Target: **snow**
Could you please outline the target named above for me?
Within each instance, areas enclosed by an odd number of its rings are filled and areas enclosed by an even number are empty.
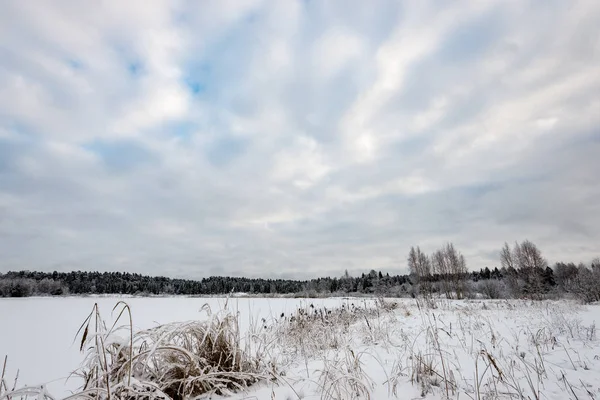
[[[581,306],[568,301],[490,301],[486,300],[436,301],[436,309],[428,308],[412,299],[389,300],[399,302],[400,307],[388,313],[384,312],[366,322],[360,320],[347,329],[339,329],[340,345],[335,349],[310,351],[322,338],[317,334],[303,338],[302,352],[276,355],[285,384],[259,383],[246,392],[234,395],[232,399],[321,399],[324,392],[334,398],[352,398],[354,392],[368,390],[371,399],[400,398],[445,398],[447,385],[450,398],[483,398],[485,393],[495,393],[497,398],[509,398],[520,393],[522,397],[553,399],[600,398],[600,345],[596,332],[596,322],[600,317],[600,305]],[[16,369],[20,369],[18,386],[46,384],[48,391],[60,399],[80,385],[78,380],[64,380],[84,359],[73,337],[96,302],[105,319],[110,320],[110,311],[119,300],[125,300],[132,308],[134,329],[143,329],[170,322],[206,318],[199,310],[206,303],[215,311],[224,307],[226,300],[221,298],[164,297],[160,298],[69,297],[55,298],[0,299],[0,356],[8,355],[8,381],[13,380]],[[367,302],[361,299],[341,299],[238,298],[229,300],[228,307],[240,314],[240,327],[242,332],[263,317],[270,323],[284,313],[288,315],[299,307],[308,308],[311,303],[315,309]],[[416,375],[417,365],[431,365],[433,372]],[[269,325],[264,334],[275,331],[275,325]]]
[[[20,298],[0,298],[0,357],[8,356],[8,383],[12,382],[17,369],[19,370],[19,386],[47,384],[49,392],[60,398],[65,396],[80,386],[81,382],[74,378],[64,382],[70,373],[80,365],[83,356],[79,351],[79,343],[74,342],[76,332],[97,302],[104,318],[110,320],[111,312],[116,303],[122,300],[129,304],[133,313],[133,324],[135,330],[150,328],[157,325],[172,322],[193,320],[207,317],[199,310],[206,303],[215,311],[225,307],[226,298],[166,297],[42,297]],[[240,312],[240,329],[247,329],[252,319],[256,320],[294,311],[296,307],[308,303],[305,299],[282,298],[235,298],[229,300],[229,308]],[[347,300],[337,299],[309,299],[314,305],[333,307]]]
[[[600,318],[600,305],[586,307],[564,301],[527,302],[523,301],[477,301],[439,301],[436,309],[423,309],[413,301],[401,301],[401,307],[392,314],[371,321],[371,327],[368,331],[363,327],[354,331],[348,347],[328,352],[309,360],[306,366],[300,362],[289,366],[285,379],[294,383],[289,387],[268,385],[249,394],[239,394],[235,399],[259,398],[293,399],[300,397],[306,399],[318,399],[330,389],[320,378],[326,372],[345,381],[340,393],[323,398],[356,398],[343,390],[350,385],[350,378],[357,378],[368,388],[371,399],[399,398],[405,399],[430,398],[471,398],[475,399],[496,398],[554,399],[599,398],[600,391],[600,346],[596,332],[596,319]],[[414,371],[419,357],[432,365],[436,371],[429,375],[417,376]],[[447,393],[444,376],[450,381]]]

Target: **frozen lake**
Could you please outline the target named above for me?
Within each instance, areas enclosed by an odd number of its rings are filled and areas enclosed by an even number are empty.
[[[97,302],[104,319],[112,321],[110,317],[112,309],[118,301],[122,300],[128,303],[132,310],[134,330],[143,329],[170,322],[194,320],[205,318],[207,313],[199,311],[204,304],[209,304],[214,311],[224,308],[226,298],[168,297],[145,298],[129,297],[40,297],[38,298],[0,298],[0,319],[2,326],[0,330],[0,357],[8,356],[8,382],[12,383],[15,372],[19,369],[19,386],[47,384],[50,393],[60,398],[69,394],[69,390],[76,389],[82,383],[76,378],[66,379],[72,371],[78,367],[83,357],[79,350],[79,343],[74,342],[76,331]],[[316,306],[332,307],[350,301],[339,298],[321,299],[267,298],[235,298],[229,300],[228,308],[240,312],[240,328],[243,333],[252,319],[269,318],[294,311],[298,306],[312,303]]]

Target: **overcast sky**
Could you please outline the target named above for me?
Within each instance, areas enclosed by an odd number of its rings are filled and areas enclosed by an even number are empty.
[[[416,244],[429,253],[449,240],[465,255],[470,269],[499,265],[498,252],[505,241],[532,239],[550,261],[589,261],[600,253],[600,1],[480,1],[234,1],[114,0],[0,1],[0,270],[109,270],[195,278],[212,275],[311,277],[378,270],[404,274],[409,247]]]

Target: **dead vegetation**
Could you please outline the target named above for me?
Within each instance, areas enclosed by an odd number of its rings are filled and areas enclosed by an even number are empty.
[[[85,381],[82,391],[75,396],[98,399],[124,398],[163,399],[182,400],[208,394],[226,395],[246,388],[259,380],[267,378],[262,363],[248,354],[242,347],[237,317],[225,309],[214,315],[208,307],[202,308],[207,314],[207,320],[161,325],[151,329],[133,333],[129,307],[121,301],[113,311],[121,310],[111,329],[107,328],[96,305],[80,329],[81,348],[86,354],[84,366],[77,372]],[[128,324],[116,326],[124,315],[129,315]],[[119,332],[127,332],[126,340]]]
[[[202,399],[246,393],[250,388],[268,386],[275,400],[276,387],[287,387],[295,394],[284,399],[304,398],[304,390],[310,390],[325,400],[381,398],[378,385],[387,386],[388,397],[403,398],[411,387],[415,396],[437,398],[506,399],[541,399],[548,390],[564,394],[566,398],[596,398],[591,385],[575,378],[593,368],[596,359],[581,353],[581,345],[593,349],[597,340],[595,324],[587,325],[571,315],[572,309],[554,304],[480,301],[451,302],[432,299],[434,306],[418,301],[401,303],[383,300],[363,300],[353,299],[336,308],[316,307],[311,302],[298,307],[294,312],[252,322],[248,332],[240,332],[237,315],[226,307],[215,313],[203,306],[206,319],[162,325],[134,333],[131,312],[127,304],[120,302],[114,308],[115,322],[108,327],[96,305],[76,334],[86,359],[77,374],[83,378],[84,386],[69,399],[187,400]],[[535,315],[540,326],[530,330],[528,318],[520,331],[498,330],[491,313],[501,311],[514,315],[532,304],[535,309],[522,315],[527,318]],[[5,365],[0,383],[0,400],[21,400],[30,397],[53,400],[44,387],[35,388],[9,389],[4,377]],[[302,390],[294,389],[300,382]]]

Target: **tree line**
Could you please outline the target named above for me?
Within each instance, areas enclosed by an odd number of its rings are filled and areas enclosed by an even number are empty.
[[[478,272],[468,273],[464,256],[450,243],[428,256],[418,247],[411,247],[408,257],[408,265],[415,288],[414,292],[426,298],[437,296],[460,299],[478,294],[491,299],[504,298],[522,298],[537,299],[565,297],[575,297],[587,303],[600,300],[600,258],[594,259],[589,265],[558,262],[551,268],[538,247],[531,241],[525,239],[522,243],[517,242],[511,247],[507,242],[499,252],[500,270],[496,267],[493,271],[486,267]]]
[[[24,297],[36,295],[124,294],[137,295],[213,295],[235,293],[245,293],[257,295],[263,294],[318,294],[342,292],[347,293],[368,293],[381,292],[408,282],[410,278],[406,275],[392,276],[373,271],[355,278],[346,273],[340,278],[323,277],[309,280],[271,279],[215,276],[199,280],[173,279],[161,276],[155,277],[133,273],[76,271],[70,272],[52,272],[22,271],[0,274],[0,297]]]
[[[367,295],[443,297],[459,299],[478,296],[489,298],[525,298],[538,299],[569,296],[578,298],[586,302],[600,301],[600,259],[596,259],[588,265],[558,262],[551,268],[536,245],[529,240],[510,246],[506,243],[497,256],[501,267],[482,268],[478,271],[468,271],[465,257],[451,242],[429,255],[417,247],[411,247],[407,259],[410,275],[393,275],[372,270],[359,276],[352,276],[346,271],[341,277],[326,277],[307,280],[250,278],[215,276],[198,280],[174,279],[161,276],[155,277],[132,273],[75,271],[71,272],[44,272],[22,271],[0,274],[0,297],[24,297],[38,295],[124,294],[133,295],[222,295],[234,292],[252,295],[282,295],[319,296],[341,294],[363,294]]]

